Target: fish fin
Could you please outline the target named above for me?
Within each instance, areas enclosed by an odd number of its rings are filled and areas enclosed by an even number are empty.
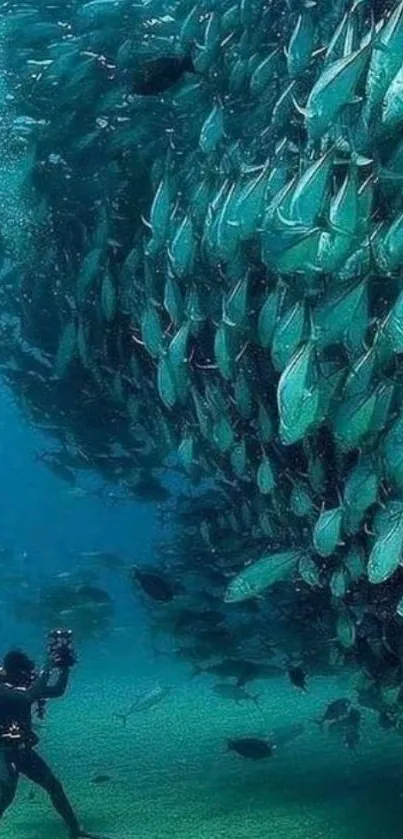
[[[299,113],[306,118],[307,114],[308,114],[308,110],[299,104],[294,96],[292,96],[292,99],[294,106]]]
[[[323,270],[321,266],[320,265],[316,265],[313,263],[309,263],[311,262],[307,263],[306,262],[306,267],[311,271],[314,273],[320,274],[323,273]]]
[[[280,208],[276,206],[275,212],[276,220],[278,219],[283,226],[297,231],[298,233],[300,232],[302,236],[307,230],[306,226],[298,219],[290,219],[284,216]]]
[[[237,324],[229,319],[223,312],[223,323],[230,327],[236,327]]]
[[[370,165],[374,163],[374,160],[369,158],[354,151],[352,151],[352,161],[359,167],[369,166]]]
[[[321,47],[317,49],[312,53],[312,57],[316,57],[326,52],[327,51],[327,47]]]

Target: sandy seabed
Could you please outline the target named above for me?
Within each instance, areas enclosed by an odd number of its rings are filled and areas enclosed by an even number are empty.
[[[114,716],[114,711],[126,710],[138,691],[153,685],[149,682],[137,684],[124,675],[113,683],[106,677],[87,683],[75,684],[67,697],[50,705],[42,731],[40,750],[59,775],[86,829],[117,839],[401,839],[403,819],[403,739],[392,733],[381,733],[372,722],[371,712],[366,713],[362,741],[356,753],[348,752],[339,741],[321,733],[311,719],[319,715],[328,701],[346,694],[342,687],[320,679],[312,681],[308,695],[298,693],[283,681],[256,683],[264,710],[264,719],[251,702],[238,705],[213,695],[205,677],[180,686],[161,704],[149,711],[129,717],[126,728]],[[67,834],[43,792],[22,779],[15,801],[1,823],[1,839],[63,839]],[[226,738],[253,734],[263,736],[272,728],[301,721],[307,724],[303,734],[266,761],[248,762],[226,751]],[[98,785],[92,781],[97,774],[111,777]]]

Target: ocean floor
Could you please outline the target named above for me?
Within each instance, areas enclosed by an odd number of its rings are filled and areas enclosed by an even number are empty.
[[[181,685],[157,708],[129,717],[126,727],[114,718],[114,711],[127,710],[136,693],[155,684],[149,680],[137,683],[124,674],[114,683],[106,675],[89,683],[77,679],[67,697],[52,703],[42,729],[40,750],[58,773],[87,830],[104,834],[112,839],[401,839],[403,818],[403,737],[377,731],[370,712],[366,713],[362,741],[356,753],[348,752],[341,743],[322,733],[311,719],[319,715],[328,701],[346,694],[342,686],[323,680],[312,680],[309,695],[301,694],[282,681],[256,683],[264,710],[264,719],[251,702],[240,706],[212,695],[206,676]],[[42,792],[22,779],[15,801],[1,823],[1,839],[63,839],[67,834]],[[282,725],[305,721],[305,732],[266,761],[249,762],[226,751],[226,738],[253,734],[262,736]],[[92,780],[96,774],[109,775],[110,779],[96,785]]]

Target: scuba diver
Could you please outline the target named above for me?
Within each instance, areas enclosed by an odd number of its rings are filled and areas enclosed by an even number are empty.
[[[13,800],[16,792],[19,774],[22,774],[39,785],[48,793],[54,807],[64,821],[69,831],[69,839],[79,839],[84,836],[90,839],[98,839],[94,835],[83,831],[69,802],[61,784],[45,761],[35,749],[39,739],[32,729],[32,706],[36,703],[36,714],[43,719],[46,700],[63,696],[68,685],[70,669],[76,662],[76,657],[71,645],[71,632],[67,630],[53,630],[49,635],[48,656],[47,661],[40,673],[36,672],[34,662],[21,650],[10,650],[3,659],[3,666],[0,670],[0,819]],[[56,680],[52,682],[51,676],[54,670],[59,671]]]

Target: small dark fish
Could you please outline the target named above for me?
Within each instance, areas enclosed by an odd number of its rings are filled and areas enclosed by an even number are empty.
[[[315,721],[322,729],[324,723],[327,722],[331,723],[339,720],[347,716],[351,706],[351,701],[345,698],[341,698],[330,703],[327,707],[321,719]]]
[[[145,593],[153,600],[160,602],[171,602],[174,597],[174,591],[170,583],[159,574],[157,572],[143,571],[135,567],[132,570],[132,575],[134,579]]]
[[[287,670],[288,675],[290,680],[293,685],[304,691],[308,690],[307,689],[306,680],[306,675],[303,669],[299,666],[289,666]]]
[[[99,773],[101,774],[97,774],[91,779],[91,783],[98,785],[100,785],[112,781],[112,777],[110,775]]]
[[[335,734],[341,737],[345,746],[351,750],[355,750],[359,744],[360,740],[360,731],[361,715],[359,710],[355,708],[351,708],[348,714],[338,719],[334,719],[329,722],[328,734]]]
[[[144,471],[135,484],[131,485],[130,489],[133,496],[138,500],[143,502],[162,503],[168,501],[171,496],[170,491],[154,476]]]
[[[162,57],[152,60],[147,61],[139,71],[133,83],[132,88],[133,93],[140,95],[157,95],[162,93],[170,88],[180,80],[185,73],[195,73],[193,61],[190,55],[182,57]]]
[[[254,760],[264,759],[272,756],[275,747],[271,744],[263,739],[251,737],[242,738],[228,739],[227,744],[228,750],[233,751],[240,755],[242,757]]]

